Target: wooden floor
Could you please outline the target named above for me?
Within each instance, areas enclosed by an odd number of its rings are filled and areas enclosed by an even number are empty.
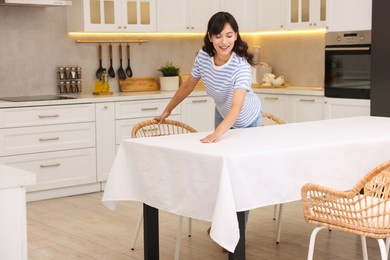
[[[137,220],[141,211],[141,204],[136,202],[122,202],[114,213],[103,206],[101,202],[102,193],[89,194],[28,203],[27,209],[28,235],[28,252],[30,260],[40,259],[105,259],[109,260],[130,259],[143,259],[143,250],[142,231],[139,237],[135,250],[131,251],[130,246]],[[246,252],[248,260],[285,260],[306,259],[310,233],[313,227],[304,222],[300,201],[286,204],[284,209],[281,242],[278,246],[274,241],[276,222],[272,220],[273,207],[267,207],[251,211],[247,228]],[[343,232],[322,230],[318,235],[315,252],[315,259],[362,259],[360,238]],[[204,260],[227,259],[227,254],[222,252],[221,248],[209,238],[206,231],[210,224],[203,221],[193,220],[192,238],[187,237],[187,228],[184,229],[180,258],[184,260]],[[160,212],[160,260],[171,260],[174,256],[178,217],[168,213]],[[379,250],[376,240],[368,239],[368,245],[369,259],[380,259]]]

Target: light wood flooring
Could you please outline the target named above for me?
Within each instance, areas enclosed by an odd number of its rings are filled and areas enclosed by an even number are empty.
[[[142,230],[134,252],[130,248],[135,227],[142,208],[139,202],[122,202],[114,213],[107,209],[101,202],[102,192],[83,195],[28,203],[27,208],[28,238],[28,254],[30,260],[73,259],[98,259],[111,260],[128,259],[132,260],[143,259],[143,251]],[[251,210],[247,227],[246,251],[248,260],[287,260],[306,259],[309,239],[313,226],[309,225],[304,221],[300,202],[285,203],[283,218],[281,242],[278,246],[275,242],[276,221],[272,220],[273,206]],[[335,231],[329,232],[323,229],[318,236],[315,251],[315,260],[328,259],[362,259],[360,238],[351,234]],[[192,237],[187,237],[187,226],[185,222],[183,230],[180,259],[187,260],[206,260],[227,259],[227,254],[222,252],[221,248],[210,239],[206,233],[209,223],[193,219]],[[178,217],[174,215],[160,211],[160,260],[172,260],[174,256]],[[369,259],[380,259],[379,250],[376,240],[367,239]]]

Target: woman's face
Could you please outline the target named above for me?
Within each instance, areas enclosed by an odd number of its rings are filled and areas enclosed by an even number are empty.
[[[236,41],[237,37],[237,33],[235,32],[234,31],[229,23],[226,23],[223,29],[219,34],[215,35],[209,35],[209,38],[213,45],[215,50],[216,50],[217,55],[223,56],[230,55],[233,49],[235,41]]]

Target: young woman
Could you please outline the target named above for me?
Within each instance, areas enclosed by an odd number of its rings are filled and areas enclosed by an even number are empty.
[[[251,88],[251,65],[254,65],[252,60],[253,56],[248,51],[248,44],[241,39],[237,22],[232,15],[226,12],[218,12],[211,17],[208,23],[207,32],[204,38],[204,45],[197,55],[190,77],[185,81],[177,91],[161,115],[155,118],[161,122],[170,115],[171,111],[192,92],[200,78],[203,80],[207,94],[211,96],[214,100],[216,105],[216,128],[214,132],[200,140],[204,143],[210,143],[217,142],[230,128],[239,128],[254,127],[259,125],[261,120],[261,104],[258,98]]]

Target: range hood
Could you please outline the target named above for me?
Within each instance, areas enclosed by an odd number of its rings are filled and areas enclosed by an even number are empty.
[[[21,6],[25,6],[44,7],[50,7],[57,6],[55,7],[66,6],[71,6],[73,1],[69,0],[0,0],[0,5],[4,5]]]

